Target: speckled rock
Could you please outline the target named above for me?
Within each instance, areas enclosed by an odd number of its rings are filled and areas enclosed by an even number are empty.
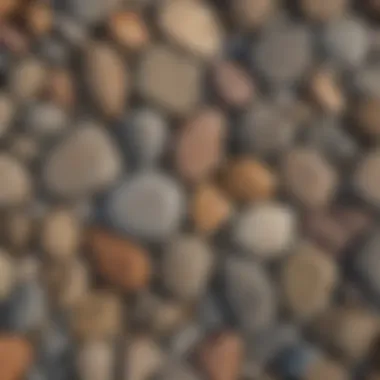
[[[240,325],[245,333],[252,333],[257,332],[269,326],[275,320],[277,311],[276,296],[272,284],[263,268],[259,264],[236,258],[231,257],[226,261],[224,277],[226,285],[226,293],[228,301]]]
[[[249,256],[255,256],[261,259],[273,259],[278,258],[284,255],[294,242],[297,231],[297,219],[295,213],[290,207],[277,203],[263,202],[245,209],[239,216],[234,227],[233,232],[234,241],[240,246],[249,252]]]
[[[195,236],[187,235],[183,235],[175,238],[166,247],[162,261],[162,280],[170,293],[181,299],[189,300],[197,299],[204,291],[212,272],[214,259],[212,250],[206,243]]]
[[[48,158],[43,168],[43,179],[48,190],[55,195],[62,197],[75,197],[92,194],[105,189],[109,186],[118,178],[122,168],[121,157],[116,147],[107,132],[97,125],[90,122],[82,124],[72,133],[55,147]],[[82,154],[86,151],[86,157]]]
[[[119,185],[111,195],[108,201],[107,207],[107,211],[109,218],[114,225],[121,230],[132,234],[139,237],[143,237],[154,240],[161,240],[175,233],[178,229],[183,217],[185,197],[177,181],[166,175],[159,172],[148,171],[137,174]]]
[[[138,89],[142,96],[172,113],[179,115],[188,114],[195,108],[199,101],[201,96],[202,71],[201,67],[190,59],[163,45],[154,46],[147,50],[142,60],[138,75]],[[186,88],[186,91],[178,92],[178,88]]]
[[[164,0],[162,4],[159,8],[158,21],[161,28],[168,39],[172,41],[185,50],[206,59],[213,59],[221,53],[223,35],[221,25],[218,20],[214,11],[207,3],[189,0]]]

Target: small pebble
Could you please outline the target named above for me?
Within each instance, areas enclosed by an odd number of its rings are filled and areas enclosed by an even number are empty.
[[[75,91],[74,86],[73,79],[70,73],[64,69],[58,68],[54,68],[49,73],[49,77],[46,90],[47,95],[51,101],[55,103],[59,106],[66,108],[70,108],[75,102]]]
[[[220,331],[206,337],[205,340],[201,343],[197,353],[199,366],[203,373],[211,380],[237,380],[241,369],[244,352],[244,347],[242,339],[238,334],[232,331]]]
[[[120,184],[110,196],[107,206],[108,215],[113,224],[121,230],[132,234],[138,237],[143,237],[152,240],[161,240],[175,233],[178,229],[182,220],[185,200],[183,192],[177,181],[166,175],[159,172],[148,171],[136,174],[128,180]]]
[[[283,175],[285,186],[291,196],[292,196],[304,206],[310,208],[319,208],[328,204],[334,195],[338,184],[338,179],[336,173],[323,156],[313,149],[301,148],[295,148],[286,156],[283,165]]]
[[[338,64],[351,69],[360,67],[364,62],[367,56],[369,45],[368,31],[363,23],[353,18],[349,18],[345,17],[335,21],[326,25],[321,35],[322,44],[326,52],[327,57]]]
[[[265,24],[275,10],[276,0],[237,0],[231,2],[231,8],[235,23],[240,27],[247,29],[254,29],[261,26]]]
[[[212,272],[214,260],[213,253],[207,243],[195,236],[187,235],[183,235],[175,238],[171,241],[165,249],[162,261],[162,278],[166,288],[177,298],[187,300],[193,300],[199,298],[205,290]]]
[[[15,112],[15,107],[13,102],[9,96],[5,93],[0,93],[0,138],[2,138],[8,131]]]
[[[89,195],[105,189],[108,187],[118,178],[122,168],[121,157],[115,145],[108,134],[106,130],[92,122],[86,122],[79,126],[53,149],[43,168],[43,178],[48,191],[61,197],[75,197]]]
[[[182,127],[176,144],[175,163],[179,174],[186,180],[192,182],[198,182],[212,174],[220,164],[224,154],[224,145],[226,134],[226,121],[223,113],[219,110],[210,108],[202,111]]]
[[[328,256],[310,243],[303,243],[297,250],[295,254],[289,256],[282,269],[282,288],[284,293],[286,306],[290,309],[294,316],[301,318],[307,318],[314,317],[328,306],[332,299],[332,293],[337,283],[338,277],[337,268],[333,260]]]
[[[380,204],[380,174],[378,168],[380,164],[380,151],[374,150],[367,153],[369,154],[363,156],[359,162],[353,176],[353,186],[359,195],[366,201],[370,204],[376,207]]]
[[[73,333],[77,339],[86,341],[90,340],[114,338],[120,333],[121,323],[121,306],[120,301],[115,294],[109,292],[104,290],[100,290],[86,294],[73,308],[70,316],[71,328]]]
[[[113,370],[115,354],[114,353],[111,345],[105,342],[95,341],[86,343],[80,348],[76,358],[78,371],[81,380],[112,380],[113,376]]]
[[[292,245],[295,239],[297,230],[297,219],[294,211],[289,207],[279,203],[262,202],[246,208],[239,216],[233,229],[233,233],[234,241],[240,246],[249,252],[249,255],[257,257],[261,259],[274,259],[279,258],[285,254]]]
[[[339,363],[327,358],[323,357],[311,365],[307,370],[305,374],[305,380],[322,380],[320,379],[329,380],[347,380],[350,378],[348,373],[346,369]]]
[[[111,37],[121,46],[133,51],[138,51],[145,47],[150,41],[150,34],[148,28],[143,19],[139,14],[126,11],[120,11],[112,14],[108,22],[108,27]]]
[[[5,17],[10,15],[18,6],[19,5],[19,1],[17,0],[3,0],[0,6],[0,18],[5,18]]]
[[[0,207],[9,206],[13,206],[18,204],[22,204],[31,199],[33,185],[32,184],[32,180],[29,173],[23,165],[11,156],[5,153],[0,153],[0,177],[2,180],[2,185],[0,188]]]
[[[300,6],[303,12],[310,20],[320,22],[333,22],[342,17],[347,8],[349,2],[346,0],[321,0],[317,1],[309,0],[299,0]]]
[[[255,97],[256,93],[255,85],[250,76],[244,69],[234,62],[230,61],[223,61],[216,64],[213,73],[213,80],[216,92],[226,105],[239,109],[245,108],[247,106],[252,102]]]
[[[21,101],[28,101],[33,99],[37,97],[42,91],[45,84],[46,76],[46,69],[41,62],[38,61],[34,58],[29,58],[24,60],[23,60],[14,66],[9,78],[10,84],[10,88],[11,92],[15,97]]]
[[[46,216],[42,227],[41,236],[41,245],[46,254],[53,260],[62,260],[71,258],[78,253],[80,241],[81,227],[79,222],[71,210],[65,209],[55,209],[50,211]]]
[[[220,54],[222,47],[223,30],[219,21],[216,16],[216,14],[208,4],[200,1],[184,0],[164,0],[159,8],[158,19],[158,23],[166,37],[185,50],[195,55],[208,60],[214,59]]]
[[[190,358],[195,355],[195,351],[197,346],[200,342],[202,338],[204,333],[201,328],[200,324],[193,322],[191,322],[183,326],[171,337],[169,345],[170,345],[170,352],[172,356],[178,359],[185,359]]]
[[[88,239],[89,247],[92,252],[91,254],[94,260],[96,268],[103,277],[112,284],[120,287],[126,291],[135,291],[145,287],[149,284],[152,269],[148,254],[144,248],[133,242],[98,228],[94,228],[88,232]]]
[[[16,269],[15,264],[13,260],[5,250],[1,249],[0,252],[0,274],[1,272],[0,279],[0,300],[3,301],[9,297],[14,286],[15,281]]]
[[[231,203],[215,185],[205,183],[199,185],[196,189],[191,201],[190,210],[190,215],[197,230],[202,234],[209,235],[219,230],[226,222],[230,217],[233,211],[233,207]]]
[[[131,160],[134,160],[139,167],[155,166],[159,161],[161,157],[169,139],[168,121],[158,111],[147,108],[140,108],[133,113],[123,124],[123,135],[125,138],[123,142],[130,152]]]
[[[364,95],[370,98],[380,98],[380,70],[377,64],[370,63],[365,66],[358,72],[356,74],[353,82],[354,90],[358,93],[363,96]]]
[[[277,185],[277,178],[273,172],[265,163],[246,157],[241,157],[231,161],[223,168],[221,177],[223,188],[234,200],[245,202],[250,202],[266,200],[272,198],[275,193]]]
[[[129,95],[130,80],[127,66],[117,52],[111,46],[104,43],[94,43],[89,45],[85,53],[85,75],[87,79],[88,89],[90,94],[93,98],[97,105],[107,117],[114,118],[121,116],[125,108],[127,99]]]
[[[257,332],[266,328],[274,322],[277,313],[276,296],[273,285],[264,269],[258,264],[233,257],[226,261],[224,277],[226,286],[226,293],[227,299],[239,323],[245,334],[249,334]]]
[[[124,376],[125,380],[145,380],[157,374],[165,362],[165,356],[158,345],[148,337],[140,336],[142,337],[135,337],[127,343],[126,351],[126,355]]]
[[[27,23],[30,31],[35,35],[39,37],[48,33],[49,33],[52,28],[53,24],[53,14],[52,10],[49,5],[41,0],[37,0],[39,1],[32,2],[27,9],[26,13],[27,17]]]
[[[31,366],[33,361],[33,350],[29,342],[27,342],[24,338],[16,336],[6,335],[3,334],[0,338],[0,364],[2,380],[17,380],[24,377]]]
[[[147,99],[155,103],[171,113],[178,115],[185,115],[191,113],[199,102],[201,95],[202,73],[201,66],[166,46],[159,45],[152,47],[145,53],[141,63],[137,79],[139,92]],[[178,92],[178,87],[187,90]]]
[[[22,251],[27,248],[31,240],[32,235],[34,227],[32,218],[25,212],[16,210],[9,213],[6,217],[6,226],[5,228],[6,240],[10,247],[15,251]]]
[[[274,85],[282,85],[291,84],[301,78],[306,72],[310,65],[312,57],[312,45],[309,31],[297,24],[285,23],[267,30],[261,37],[252,51],[252,61],[262,75],[266,78],[268,82]]]
[[[380,135],[380,113],[379,109],[380,105],[380,97],[367,97],[362,99],[358,103],[355,111],[355,115],[358,126],[359,129],[369,136],[377,139]]]

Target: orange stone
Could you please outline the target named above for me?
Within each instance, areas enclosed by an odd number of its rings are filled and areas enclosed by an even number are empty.
[[[277,179],[271,170],[264,164],[249,158],[238,158],[228,163],[222,173],[222,177],[221,178],[223,187],[231,197],[239,201],[248,201],[246,202],[269,199],[274,195],[277,185]]]
[[[19,0],[1,0],[0,3],[0,19],[7,16],[17,9],[17,8],[19,4]]]
[[[8,335],[2,335],[0,338],[0,376],[1,380],[19,380],[25,376],[33,360],[33,349],[29,342],[20,337]]]
[[[221,331],[206,338],[199,348],[197,357],[200,368],[202,370],[209,380],[238,380],[243,358],[243,343],[241,338],[233,331]]]
[[[88,238],[89,247],[97,270],[99,274],[112,284],[118,286],[127,291],[135,291],[144,288],[148,285],[151,275],[152,270],[148,254],[144,248],[123,237],[120,237],[100,228],[94,228],[89,231]]]

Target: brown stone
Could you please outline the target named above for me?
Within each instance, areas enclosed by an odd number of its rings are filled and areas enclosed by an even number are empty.
[[[214,82],[218,96],[228,105],[234,107],[243,108],[250,104],[255,95],[255,89],[249,74],[236,64],[232,62],[224,61],[226,62],[221,62],[214,67]]]
[[[211,184],[201,184],[195,191],[190,208],[190,213],[196,228],[200,232],[206,234],[212,233],[219,229],[232,213],[232,205],[229,201],[217,187]]]
[[[224,142],[226,135],[226,121],[223,113],[216,109],[205,109],[184,125],[180,132],[176,147],[175,158],[176,166],[178,171],[183,178],[191,182],[198,182],[210,175],[218,166],[221,162],[224,152]]]
[[[2,0],[0,3],[0,18],[3,18],[9,15],[17,9],[19,5],[20,0]]]
[[[250,29],[255,28],[262,26],[266,22],[273,12],[276,4],[277,0],[236,0],[231,2],[232,9],[236,23],[241,27]]]
[[[113,338],[119,334],[122,322],[121,307],[120,301],[115,294],[105,291],[98,290],[83,296],[77,304],[72,309],[70,315],[70,324],[73,332],[77,339],[82,340],[87,340],[106,339]]]
[[[31,3],[26,12],[27,21],[30,31],[35,35],[40,36],[46,34],[51,30],[53,23],[53,15],[52,10],[49,5],[45,2],[40,1],[36,1]]]
[[[344,12],[347,6],[348,2],[347,0],[317,0],[319,1],[311,0],[299,0],[301,8],[306,16],[313,20],[318,21],[327,21],[335,19],[341,16]]]
[[[74,84],[70,73],[63,69],[58,68],[56,69],[52,69],[50,73],[48,82],[47,86],[47,95],[50,100],[66,108],[71,107],[75,102],[75,93]]]
[[[253,159],[241,157],[229,162],[224,169],[221,176],[222,186],[231,197],[240,201],[253,201],[269,199],[274,195],[277,185],[277,180],[273,172],[265,164]]]
[[[356,117],[359,128],[364,132],[370,136],[375,137],[380,136],[380,98],[370,97],[372,98],[362,99],[359,103],[356,112]]]
[[[24,377],[32,363],[33,357],[33,350],[31,345],[23,338],[17,336],[3,335],[0,338],[0,374],[1,380],[18,380]]]
[[[149,282],[151,274],[151,266],[148,255],[144,248],[125,238],[120,237],[99,228],[95,228],[89,231],[88,238],[89,247],[91,251],[91,255],[94,261],[96,268],[102,277],[103,277],[112,284],[121,288],[126,291],[135,291],[147,286]]]
[[[238,380],[244,353],[243,343],[241,337],[232,331],[220,331],[206,338],[201,344],[197,353],[197,357],[200,368],[202,370],[209,380]]]
[[[29,41],[26,35],[12,25],[6,23],[0,24],[0,41],[13,53],[17,55],[21,55],[26,53],[29,48]],[[1,20],[1,14],[0,17]]]
[[[339,363],[327,358],[321,358],[311,365],[308,369],[303,380],[347,380],[350,378],[348,373],[346,369]]]
[[[112,15],[109,21],[108,26],[110,34],[114,40],[122,46],[132,50],[138,50],[145,46],[149,41],[149,32],[147,27],[140,15],[132,12],[122,11]]]

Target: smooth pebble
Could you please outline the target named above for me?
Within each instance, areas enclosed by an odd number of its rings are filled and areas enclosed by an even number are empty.
[[[9,297],[13,288],[15,284],[16,269],[14,261],[8,253],[4,249],[0,249],[0,273],[1,271],[0,280],[0,300],[4,300]]]

